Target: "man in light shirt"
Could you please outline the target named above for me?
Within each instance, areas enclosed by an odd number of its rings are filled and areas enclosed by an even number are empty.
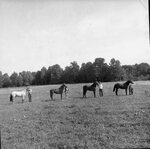
[[[103,86],[101,82],[99,80],[99,95],[102,96],[103,96]]]
[[[66,98],[68,98],[69,94],[69,90],[67,86],[64,91],[65,93]]]

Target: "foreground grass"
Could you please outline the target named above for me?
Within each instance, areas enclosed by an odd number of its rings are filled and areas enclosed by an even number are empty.
[[[15,104],[11,105],[8,101],[9,89],[2,90],[0,93],[0,97],[3,97],[0,108],[0,116],[2,139],[2,147],[8,149],[36,149],[66,149],[98,149],[105,148],[103,149],[115,148],[135,148],[150,147],[150,98],[144,95],[144,90],[150,90],[149,85],[140,83],[137,83],[134,88],[135,92],[133,96],[124,96],[124,91],[119,91],[120,96],[115,96],[112,92],[112,83],[104,83],[104,97],[93,98],[93,94],[89,92],[87,94],[87,99],[82,99],[82,84],[74,85],[68,85],[70,92],[69,98],[63,98],[62,102],[56,94],[55,101],[50,101],[48,90],[58,86],[49,86],[33,87],[33,102],[31,103],[26,102],[23,104],[19,103],[19,99]]]

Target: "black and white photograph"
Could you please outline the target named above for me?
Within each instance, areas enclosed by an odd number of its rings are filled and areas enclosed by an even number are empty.
[[[0,0],[0,149],[123,149],[127,148],[132,149],[150,148],[150,45],[149,22],[149,0]]]

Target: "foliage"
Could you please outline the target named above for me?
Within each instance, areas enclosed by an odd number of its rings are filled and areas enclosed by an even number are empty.
[[[85,63],[87,64],[83,63],[79,71],[79,82],[81,83],[86,82],[84,83],[88,82],[92,82],[95,78],[95,76],[94,65],[90,62]]]
[[[55,64],[57,65],[53,65],[51,69],[51,82],[52,84],[56,84],[61,82],[61,76],[63,72],[63,69],[59,66],[61,65]]]
[[[65,69],[63,73],[62,80],[63,82],[72,83],[78,83],[78,79],[79,71],[80,68],[76,61],[73,62],[72,63],[71,61],[70,66],[65,67]]]
[[[9,87],[11,85],[11,81],[10,78],[6,72],[3,76],[3,87]]]
[[[3,83],[3,78],[1,70],[0,72],[0,87],[2,87]]]
[[[62,69],[60,65],[56,64],[47,68],[42,66],[41,70],[36,71],[38,72],[23,71],[18,74],[17,72],[13,72],[10,76],[10,78],[5,72],[4,76],[0,70],[0,88],[3,87],[7,87],[11,86],[13,87],[17,86],[38,85],[58,84],[61,83],[85,83],[92,82],[97,79],[103,82],[119,81],[128,80],[128,79],[133,80],[150,80],[150,65],[147,63],[143,63],[132,65],[121,65],[120,61],[113,58],[110,60],[109,64],[106,63],[104,58],[96,58],[92,64],[92,62],[82,63],[81,68],[76,61],[71,62],[70,65],[65,67],[65,69]]]

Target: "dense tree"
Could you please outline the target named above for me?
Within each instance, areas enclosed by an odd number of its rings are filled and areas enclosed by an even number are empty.
[[[63,73],[63,69],[59,66],[61,65],[55,64],[57,65],[53,65],[51,68],[51,82],[52,84],[56,84],[61,82],[61,77]]]
[[[149,79],[149,71],[150,65],[146,63],[142,63],[138,64],[135,64],[134,67],[134,78],[137,80],[145,80]]]
[[[76,61],[74,61],[70,63],[70,66],[65,67],[65,70],[64,70],[62,78],[63,82],[70,83],[75,83],[80,82],[78,80],[79,70],[80,68]]]
[[[95,77],[99,80],[103,81],[107,80],[106,74],[107,76],[108,74],[107,75],[108,67],[107,63],[105,63],[105,59],[103,58],[96,58],[93,64],[94,65],[95,73]]]
[[[14,73],[12,73],[11,77],[10,75],[11,83],[13,87],[18,86],[18,75],[15,71]]]
[[[87,82],[86,73],[85,65],[87,64],[84,63],[83,62],[79,71],[78,79],[80,83]],[[91,64],[92,64],[92,63],[91,62]]]
[[[121,64],[119,60],[115,60],[113,57],[110,61],[110,65],[109,63],[110,67],[110,71],[111,79],[112,81],[123,80],[124,72],[121,66]]]
[[[23,86],[23,79],[22,75],[19,74],[19,75],[17,79],[17,86]]]
[[[71,75],[71,68],[68,66],[66,66],[64,70],[62,75],[61,80],[66,83],[73,83],[73,78],[72,80],[70,73]]]
[[[79,73],[80,82],[92,82],[96,79],[95,74],[95,69],[94,65],[90,62],[86,62],[88,63],[82,63]]]
[[[150,67],[150,65],[146,63],[142,63],[138,65],[136,65],[138,70],[140,76],[141,75],[146,76],[148,74],[148,70]]]
[[[41,71],[37,71],[35,74],[32,84],[35,85],[41,85]]]
[[[41,72],[41,78],[40,76],[41,80],[41,84],[43,85],[47,84],[46,75],[47,71],[46,67],[42,67]]]
[[[111,59],[109,64],[106,63],[104,58],[96,58],[92,64],[92,62],[82,63],[81,68],[79,66],[77,62],[75,61],[71,62],[69,66],[66,66],[64,70],[58,64],[51,66],[48,67],[48,70],[46,67],[42,67],[41,70],[37,71],[38,72],[23,71],[19,73],[13,72],[10,76],[6,73],[5,72],[4,76],[0,70],[0,87],[6,87],[13,86],[13,87],[17,86],[36,85],[54,84],[63,83],[85,83],[92,82],[97,79],[98,80],[105,82],[112,81],[118,81],[130,79],[133,80],[150,80],[150,65],[147,63],[143,63],[132,65],[125,65],[121,66],[121,64],[119,60],[115,60],[114,58]]]
[[[19,74],[22,76],[23,80],[23,85],[26,86],[31,85],[33,80],[33,77],[31,72],[29,71],[23,71]]]
[[[122,67],[124,71],[124,79],[127,79],[125,80],[129,79],[133,80],[134,78],[134,69],[133,65],[123,65]]]
[[[0,73],[0,89],[3,85],[3,76],[1,70]]]
[[[3,76],[3,87],[7,87],[11,86],[11,81],[9,76],[6,72]]]
[[[78,62],[74,61],[70,63],[72,64],[70,66],[72,74],[73,82],[76,83],[78,82],[78,77],[80,66],[76,63]]]
[[[147,72],[148,76],[149,76],[148,79],[149,81],[150,79],[150,67]]]
[[[49,66],[46,72],[45,76],[46,84],[51,84],[51,78],[52,68],[53,67]]]

